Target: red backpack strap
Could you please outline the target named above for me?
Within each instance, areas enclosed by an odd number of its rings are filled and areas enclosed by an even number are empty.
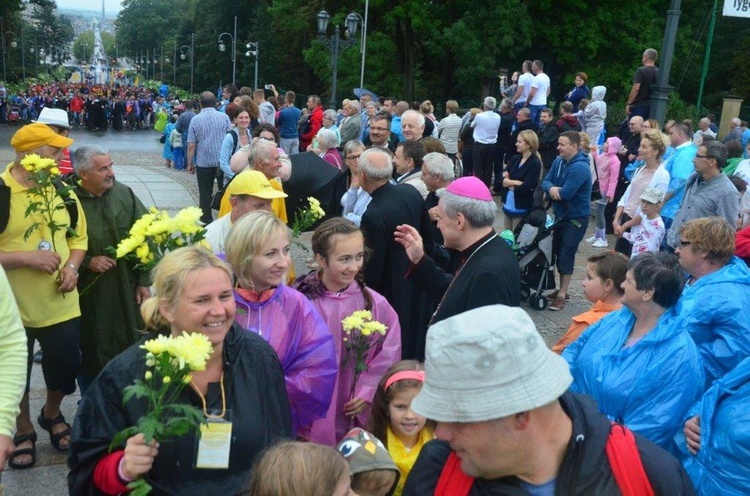
[[[623,496],[654,496],[654,491],[643,466],[633,433],[623,425],[612,423],[606,446],[607,457],[617,484]]]
[[[474,478],[467,475],[463,472],[460,465],[460,460],[452,450],[441,472],[434,494],[434,496],[467,496],[474,482]]]

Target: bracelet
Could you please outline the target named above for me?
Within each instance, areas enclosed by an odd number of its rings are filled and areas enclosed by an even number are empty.
[[[120,460],[118,465],[117,474],[120,479],[126,484],[127,484],[133,481],[134,479],[129,478],[124,472],[123,468],[124,462],[124,455]]]
[[[78,268],[72,263],[67,263],[65,266],[65,267],[70,268],[77,274],[78,272]]]

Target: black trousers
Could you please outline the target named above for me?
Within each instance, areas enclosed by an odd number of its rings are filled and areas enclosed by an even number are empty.
[[[475,142],[473,150],[473,163],[474,175],[483,181],[488,188],[490,188],[493,170],[495,148],[495,144],[486,144]]]
[[[213,218],[212,216],[211,201],[213,193],[214,181],[217,180],[217,170],[221,170],[217,167],[195,167],[199,193],[199,206],[202,211],[201,221],[205,224],[212,222]],[[219,183],[219,190],[221,187],[221,183]]]

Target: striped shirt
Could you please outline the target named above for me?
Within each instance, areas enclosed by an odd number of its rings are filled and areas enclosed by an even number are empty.
[[[195,166],[200,167],[218,167],[221,147],[226,133],[232,128],[228,117],[225,113],[219,112],[213,108],[203,108],[200,113],[190,121],[188,131],[188,143],[196,143],[196,153]]]
[[[447,153],[452,154],[456,154],[458,151],[458,140],[461,127],[463,121],[455,114],[451,114],[440,120],[438,127],[438,132],[439,138],[445,148]]]

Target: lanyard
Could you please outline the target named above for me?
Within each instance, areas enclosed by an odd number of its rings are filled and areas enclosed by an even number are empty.
[[[216,419],[220,418],[224,418],[226,413],[226,400],[224,384],[224,371],[222,371],[220,379],[220,385],[222,400],[222,410],[220,415],[212,415],[208,413],[206,399],[205,397],[195,385],[191,380],[190,384],[191,386],[201,399],[202,403],[203,412],[206,418]]]
[[[472,257],[491,241],[495,239],[499,235],[496,233],[484,242],[468,257],[464,263],[460,265],[454,276],[451,280],[448,287],[445,292],[442,298],[435,311],[431,317],[428,327],[432,325],[434,322],[435,317],[451,289],[454,283],[460,274],[464,267],[468,264]]]

